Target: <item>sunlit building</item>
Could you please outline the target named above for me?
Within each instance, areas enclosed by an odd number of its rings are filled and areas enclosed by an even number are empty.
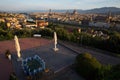
[[[44,20],[36,20],[37,27],[44,28],[47,26],[48,26],[48,22]]]

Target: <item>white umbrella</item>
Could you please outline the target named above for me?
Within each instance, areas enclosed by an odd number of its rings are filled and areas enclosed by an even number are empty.
[[[58,51],[57,44],[57,35],[55,31],[54,34],[54,49],[53,47],[54,51]]]
[[[54,37],[55,45],[57,45],[57,35],[55,31],[54,33]]]
[[[20,49],[19,40],[18,42],[18,38],[15,34],[14,38],[15,42],[15,46],[17,53],[18,58],[21,58]]]

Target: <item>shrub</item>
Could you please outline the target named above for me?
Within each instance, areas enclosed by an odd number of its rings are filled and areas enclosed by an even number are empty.
[[[109,74],[109,73],[112,67],[111,65],[102,65],[102,67],[98,70],[97,77],[98,80],[108,80],[104,78]]]
[[[120,64],[113,66],[109,72],[108,72],[107,76],[105,76],[104,80],[120,80]]]
[[[98,78],[98,74],[95,74],[99,72],[98,71],[101,67],[102,65],[95,59],[97,58],[92,57],[92,55],[88,53],[82,53],[84,54],[79,54],[76,58],[75,64],[76,66],[76,70],[77,72],[88,80],[95,80],[96,78],[97,76]]]
[[[93,58],[91,54],[87,53],[82,53],[84,54],[79,54],[76,58],[75,64],[76,66],[76,71],[87,80],[120,80],[120,64],[114,66],[108,65],[101,65],[94,57]]]

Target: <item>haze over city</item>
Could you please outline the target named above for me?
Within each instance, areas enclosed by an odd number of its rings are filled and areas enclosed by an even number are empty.
[[[13,11],[28,10],[37,10],[52,9],[83,9],[83,10],[96,8],[105,7],[119,7],[120,9],[120,4],[119,6],[120,0],[1,0],[0,5],[0,10],[9,11]]]

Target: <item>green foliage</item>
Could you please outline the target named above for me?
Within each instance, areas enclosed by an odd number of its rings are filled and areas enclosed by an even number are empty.
[[[31,31],[30,29],[14,29],[14,33],[13,34],[18,36],[19,37],[25,38],[26,37],[31,37],[32,36]]]
[[[93,56],[92,58],[92,55],[88,53],[82,53],[84,54],[80,54],[76,57],[75,64],[76,68],[75,68],[78,73],[79,74],[85,78],[87,80],[120,80],[120,64],[114,66],[108,65],[103,65],[98,62]]]
[[[106,75],[104,80],[120,80],[120,64],[113,66],[109,72],[108,71],[107,77]]]
[[[50,24],[46,27],[53,29],[51,30],[56,30],[54,29],[58,28],[62,27],[57,24],[55,24],[51,22],[52,23],[48,23]]]
[[[14,35],[16,35],[20,38],[32,37],[34,34],[41,34],[43,38],[44,37],[50,37],[48,38],[53,37],[53,30],[49,29],[51,28],[40,29],[36,29],[32,30],[30,29],[24,28],[22,29],[14,29],[8,30],[10,29],[6,30],[0,29],[0,38],[1,42],[3,40],[9,40],[14,38]]]
[[[116,32],[115,32],[110,36],[110,40],[109,38],[108,43],[109,47],[108,47],[110,51],[114,52],[119,53],[120,53],[120,34]],[[113,51],[113,50],[114,50],[115,51]]]
[[[70,41],[73,42],[77,42],[77,38],[72,32],[70,35]]]
[[[69,40],[69,34],[65,29],[61,28],[56,28],[56,31],[59,39],[62,40]]]
[[[13,35],[12,31],[8,30],[4,30],[0,29],[0,40],[8,40],[13,39]]]
[[[7,29],[6,24],[5,22],[0,22],[0,29],[5,30]]]
[[[99,80],[108,80],[104,78],[109,74],[109,73],[112,67],[111,65],[102,65],[100,69],[98,69],[97,78]]]
[[[58,39],[68,41],[73,42],[87,46],[91,46],[99,49],[105,50],[116,53],[120,54],[120,33],[113,31],[114,32],[110,31],[106,30],[106,29],[101,31],[105,32],[103,33],[109,34],[110,38],[108,39],[104,39],[100,37],[96,36],[97,37],[92,37],[92,35],[84,32],[78,33],[78,31],[77,30],[73,28],[73,32],[69,32],[65,29],[67,28],[62,27],[60,28],[56,27],[55,29],[57,33],[58,37]]]
[[[49,28],[45,28],[47,29],[41,29],[39,32],[42,36],[53,37],[53,33],[54,31]]]
[[[1,23],[0,24],[0,41],[3,40],[9,40],[14,38],[14,35],[16,35],[21,38],[30,37],[31,37],[35,34],[40,34],[43,36],[41,37],[53,38],[53,32],[56,31],[57,33],[58,39],[72,42],[76,43],[80,45],[81,44],[86,46],[90,46],[104,50],[105,50],[119,54],[120,54],[120,33],[119,33],[115,31],[105,30],[107,29],[103,30],[101,30],[105,33],[110,35],[110,38],[105,40],[100,37],[92,37],[92,35],[85,32],[78,33],[77,29],[76,28],[72,28],[73,30],[73,32],[69,32],[66,30],[68,29],[63,26],[61,26],[57,24],[50,23],[48,26],[48,28],[42,29],[35,29],[33,30],[25,28],[21,29],[17,29],[9,30],[11,29],[6,29],[5,25],[7,25],[3,22]],[[85,29],[84,27],[82,31],[86,31],[86,27]],[[99,32],[99,29],[98,30]]]
[[[101,64],[93,57],[88,53],[82,53],[84,54],[79,54],[76,58],[75,64],[76,66],[76,70],[77,72],[88,80],[95,80],[97,76],[96,72],[97,73],[99,72],[97,71],[101,68]]]

